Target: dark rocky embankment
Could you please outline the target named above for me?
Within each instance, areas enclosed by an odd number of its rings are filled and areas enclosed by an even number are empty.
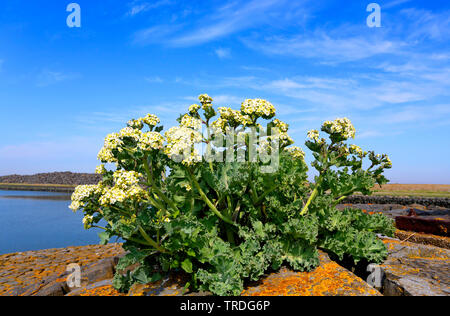
[[[389,204],[404,205],[404,206],[416,204],[426,206],[428,207],[435,206],[446,208],[450,208],[450,198],[446,198],[432,197],[429,198],[425,197],[412,197],[390,196],[371,196],[355,195],[349,197],[345,199],[343,203],[354,204]]]
[[[96,174],[83,173],[63,172],[54,172],[50,173],[41,173],[33,175],[16,175],[0,176],[0,183],[7,184],[38,184],[69,185],[73,186],[78,185],[93,184],[97,184],[101,180],[101,176]]]

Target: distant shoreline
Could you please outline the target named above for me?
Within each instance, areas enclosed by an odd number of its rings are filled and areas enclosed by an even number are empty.
[[[49,192],[68,193],[72,193],[77,185],[97,184],[101,180],[102,176],[97,174],[65,172],[52,172],[50,173],[42,173],[31,175],[14,175],[0,176],[0,190],[23,191],[38,191]]]
[[[39,191],[44,192],[67,193],[73,193],[74,189],[75,189],[76,185],[65,185],[43,184],[20,184],[4,183],[0,183],[0,190],[11,191]]]

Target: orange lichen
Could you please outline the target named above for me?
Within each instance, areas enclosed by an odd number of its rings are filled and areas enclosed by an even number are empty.
[[[360,279],[344,269],[334,262],[327,260],[322,254],[321,258],[322,264],[311,272],[293,272],[283,268],[279,273],[273,274],[264,279],[256,286],[248,288],[242,292],[242,296],[316,296],[339,295],[359,295],[364,294],[375,295],[379,295],[379,292],[371,288]]]
[[[73,263],[77,263],[82,267],[96,262],[101,259],[115,256],[124,252],[120,244],[111,244],[104,246],[96,245],[81,247],[71,247],[59,249],[51,249],[10,254],[0,256],[0,272],[2,283],[0,283],[0,296],[11,295],[17,295],[17,290],[23,289],[36,284],[40,284],[45,280],[49,278],[59,276],[65,272],[68,264]],[[25,291],[25,295],[29,295],[38,291],[41,287],[36,286],[31,293]],[[59,279],[56,281],[63,281]]]

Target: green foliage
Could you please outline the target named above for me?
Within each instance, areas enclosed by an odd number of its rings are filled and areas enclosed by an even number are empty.
[[[314,159],[312,165],[318,172],[314,184],[307,181],[307,167],[302,150],[289,146],[293,143],[287,135],[288,125],[278,120],[269,121],[268,126],[281,128],[282,133],[278,136],[270,131],[263,137],[264,128],[256,122],[258,118],[271,119],[276,113],[268,102],[247,100],[240,111],[220,108],[221,118],[210,124],[210,119],[216,115],[208,96],[202,95],[202,107],[192,104],[188,114],[180,116],[179,122],[182,126],[169,130],[162,145],[161,126],[156,126],[160,120],[151,115],[128,123],[129,127],[116,134],[109,135],[99,156],[102,161],[116,163],[117,171],[107,171],[102,165],[99,169],[104,179],[96,186],[78,187],[73,197],[72,209],[82,209],[85,213],[85,227],[95,227],[101,219],[108,223],[100,235],[101,243],[107,243],[113,236],[122,237],[127,254],[119,261],[113,284],[119,290],[126,291],[135,283],[147,283],[159,280],[162,274],[169,271],[183,271],[192,277],[190,289],[209,291],[217,295],[240,295],[246,281],[257,281],[270,270],[277,270],[284,264],[297,271],[311,271],[319,265],[318,249],[322,249],[342,258],[348,254],[357,262],[363,258],[379,264],[387,254],[385,247],[375,234],[393,235],[394,229],[393,222],[381,214],[371,215],[355,209],[338,210],[335,205],[356,191],[368,194],[375,183],[387,183],[381,172],[390,166],[389,157],[364,152],[357,146],[346,144],[346,140],[354,135],[353,127],[346,118],[323,124],[322,131],[329,134],[329,142],[319,138],[318,131],[311,131],[306,145],[312,152]],[[180,145],[179,140],[189,143],[193,139],[200,139],[212,154],[244,151],[245,161],[211,162],[207,159],[197,162],[195,150],[190,150],[187,156],[175,151]],[[268,145],[268,151],[277,153],[277,168],[266,174],[261,168],[269,164],[262,159],[250,160],[250,150],[263,148],[263,141]],[[240,145],[226,145],[220,137],[231,127],[239,127],[245,141]],[[190,126],[197,124],[216,127],[215,131],[199,137]],[[372,163],[368,169],[362,168],[365,157]],[[260,143],[251,143],[250,138],[255,135],[260,137]],[[140,132],[144,123],[148,125],[150,132]],[[204,111],[204,118],[198,112],[201,107]],[[276,140],[279,146],[272,146]]]

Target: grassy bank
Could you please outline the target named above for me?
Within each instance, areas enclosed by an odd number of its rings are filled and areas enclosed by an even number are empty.
[[[450,198],[450,185],[421,184],[388,184],[381,187],[376,185],[374,195],[393,196],[398,196],[421,197],[433,197]]]

